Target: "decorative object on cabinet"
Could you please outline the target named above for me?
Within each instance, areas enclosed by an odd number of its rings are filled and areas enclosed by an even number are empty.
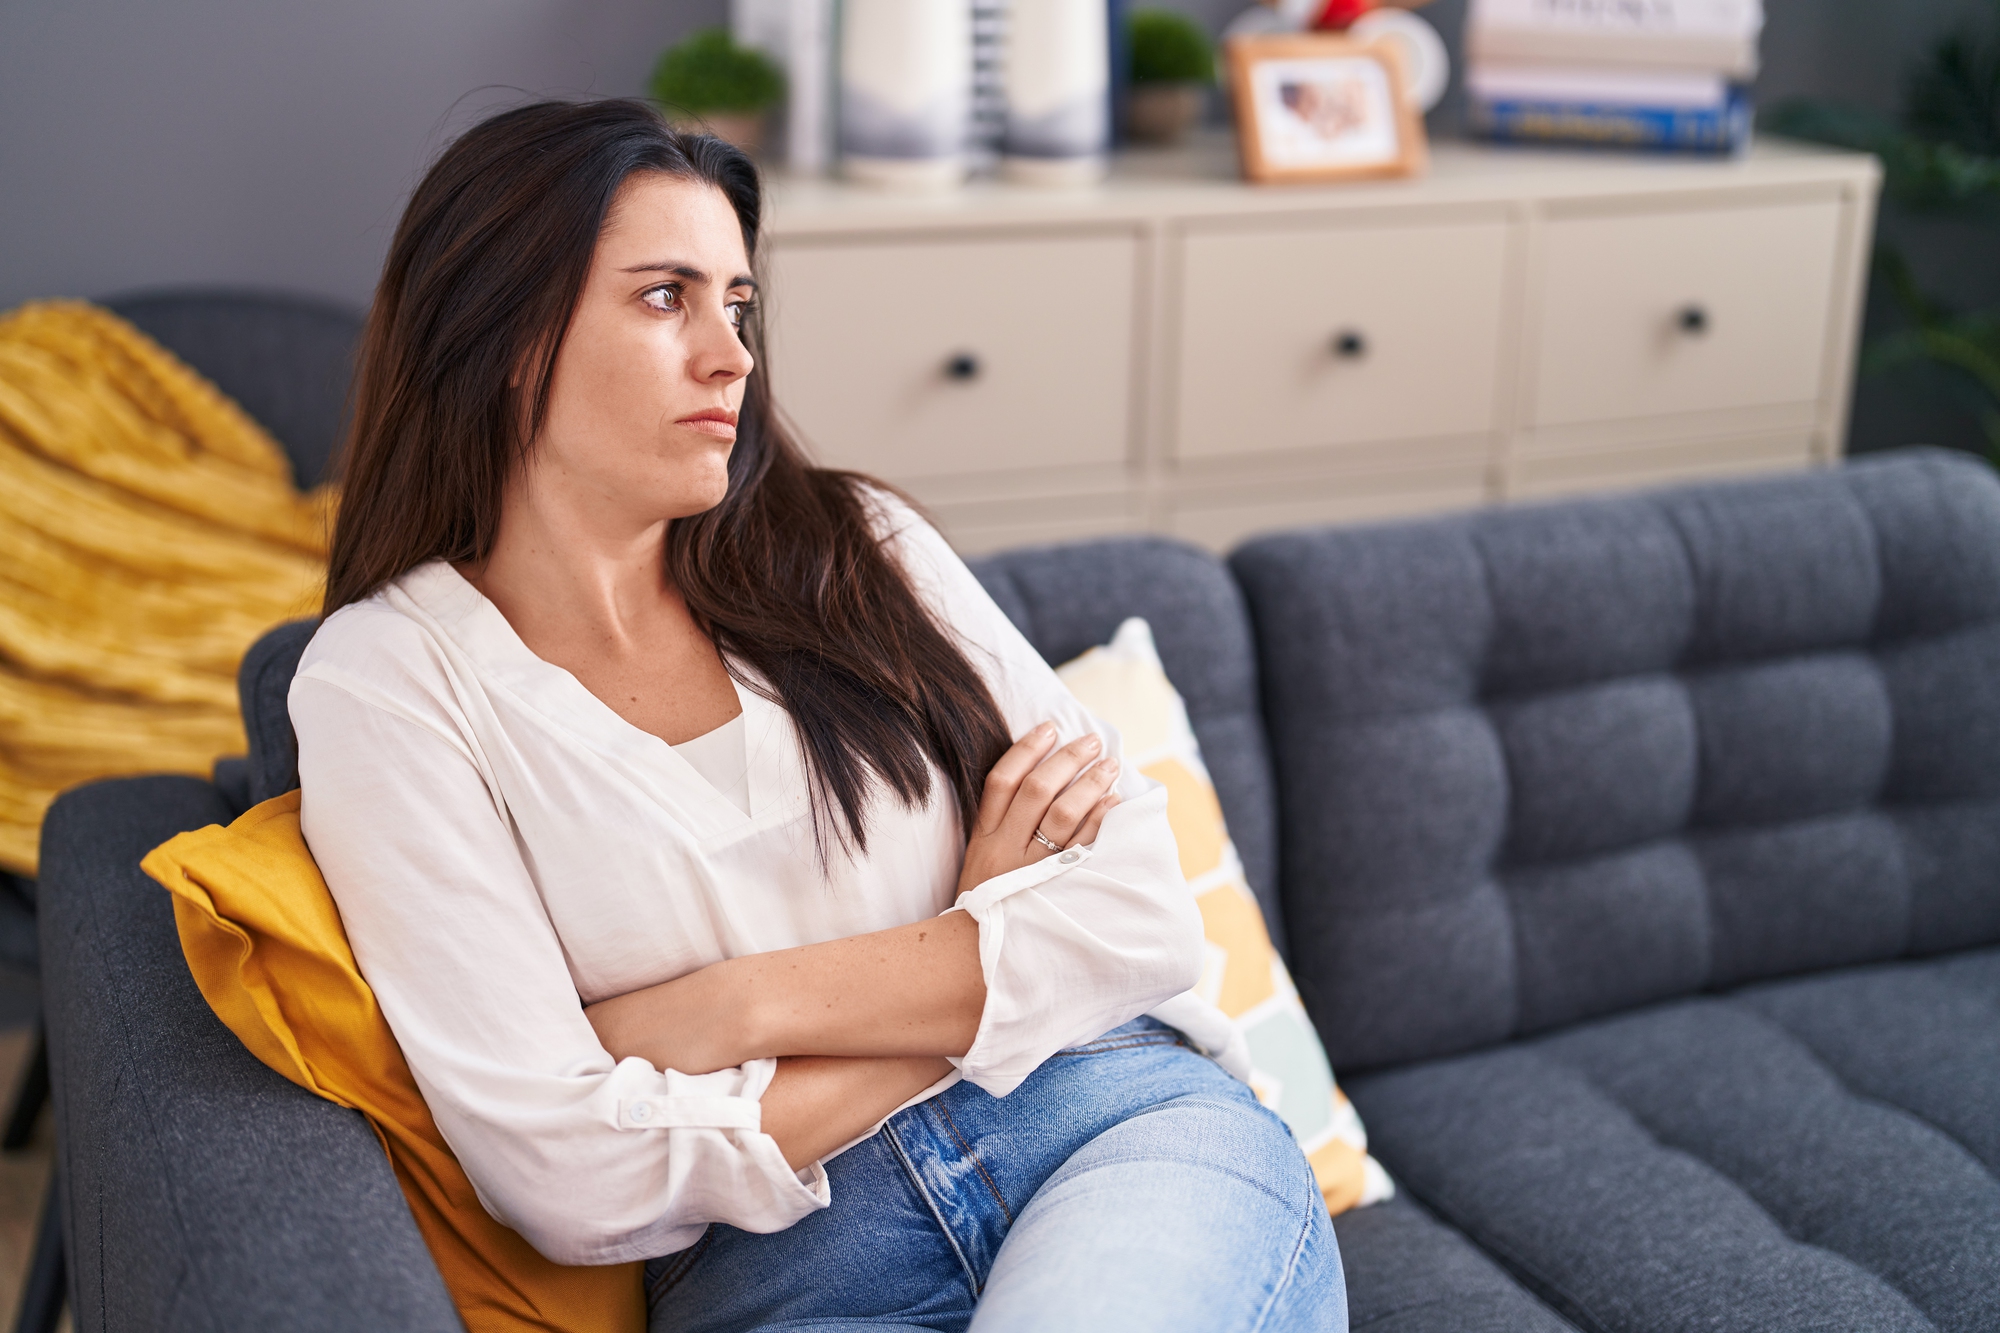
[[[954,187],[964,181],[972,94],[972,13],[965,0],[843,0],[840,67],[840,138],[844,175],[863,184],[902,189],[929,190]]]
[[[1105,0],[1010,0],[1002,81],[1006,104],[1002,163],[1008,177],[1021,184],[1043,186],[1094,184],[1104,177],[1110,145],[1109,35]]]
[[[1763,0],[1650,0],[1646,5],[1550,5],[1538,0],[1474,0],[1467,16],[1467,126],[1476,136],[1506,142],[1557,143],[1702,152],[1738,152],[1752,132],[1748,82],[1757,72]]]
[[[1346,31],[1367,15],[1386,9],[1414,10],[1428,4],[1431,0],[1258,0],[1226,25],[1223,34],[1225,40],[1240,36],[1309,31]]]
[[[727,28],[714,27],[698,30],[660,55],[648,85],[651,96],[677,124],[707,129],[753,155],[760,149],[766,115],[785,96],[785,73],[763,52],[738,44]]]
[[[1184,140],[1201,115],[1214,79],[1215,53],[1205,34],[1193,21],[1174,11],[1158,9],[1133,9],[1127,25],[1130,60],[1130,79],[1125,108],[1126,137],[1146,144],[1177,144]]]
[[[737,42],[763,52],[785,72],[783,162],[791,172],[810,175],[824,172],[833,160],[834,0],[730,0],[730,28]]]
[[[1407,97],[1420,113],[1427,113],[1441,101],[1449,85],[1450,58],[1442,37],[1428,21],[1406,9],[1392,7],[1373,10],[1363,15],[1347,28],[1347,36],[1361,42],[1386,41],[1396,46],[1403,58]]]
[[[1878,172],[1871,158],[1772,140],[1735,159],[1508,150],[1441,142],[1424,178],[1265,188],[1241,183],[1228,133],[1204,130],[1186,148],[1120,155],[1101,189],[1056,193],[980,181],[950,196],[900,197],[823,181],[777,181],[769,207],[768,365],[778,399],[823,461],[879,475],[912,493],[964,551],[1150,529],[1223,550],[1253,532],[1304,524],[1383,518],[1565,493],[1834,462],[1843,453],[1849,381]],[[1705,335],[1679,331],[1687,308],[1701,309]]]
[[[1334,180],[1419,174],[1427,161],[1424,128],[1407,95],[1401,50],[1390,42],[1362,43],[1338,36],[1305,34],[1234,38],[1227,46],[1243,174],[1259,183]]]

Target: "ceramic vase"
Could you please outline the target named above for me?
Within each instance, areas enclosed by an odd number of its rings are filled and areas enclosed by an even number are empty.
[[[1047,185],[1088,184],[1104,177],[1110,140],[1108,21],[1105,0],[1013,0],[1008,13],[1004,81],[1007,110],[1002,162],[1007,176],[1024,183]]]
[[[840,54],[840,137],[843,171],[851,180],[893,188],[938,189],[956,185],[964,178],[972,80],[971,13],[967,0],[844,0]]]

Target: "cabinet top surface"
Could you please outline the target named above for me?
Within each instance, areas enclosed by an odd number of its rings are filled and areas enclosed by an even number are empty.
[[[1794,186],[1876,188],[1880,170],[1872,157],[1761,137],[1746,155],[1723,159],[1565,149],[1498,147],[1447,141],[1432,143],[1430,171],[1420,178],[1311,185],[1248,185],[1238,177],[1234,139],[1225,132],[1208,132],[1184,149],[1121,151],[1106,182],[1089,188],[1045,189],[984,180],[938,193],[895,193],[828,180],[769,176],[768,230],[775,237],[856,234],[888,230],[970,229],[1032,225],[1123,224],[1160,220],[1506,203],[1526,199],[1584,201]]]

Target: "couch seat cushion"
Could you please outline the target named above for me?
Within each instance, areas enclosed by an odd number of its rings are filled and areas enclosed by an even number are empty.
[[[1379,1157],[1410,1193],[1497,1257],[1532,1291],[1583,1329],[1753,1331],[1992,1330],[2000,1326],[2000,949],[1986,949],[1923,961],[1860,967],[1661,1005],[1466,1057],[1415,1065],[1347,1081]]]
[[[1345,1213],[1334,1220],[1347,1284],[1351,1333],[1566,1333],[1573,1327],[1538,1300],[1461,1234],[1442,1224],[1420,1205],[1401,1195],[1388,1201]]]

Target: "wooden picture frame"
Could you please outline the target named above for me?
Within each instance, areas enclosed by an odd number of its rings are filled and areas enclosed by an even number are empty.
[[[1421,175],[1429,160],[1422,116],[1408,99],[1401,52],[1388,40],[1361,42],[1336,34],[1301,33],[1246,36],[1229,41],[1227,51],[1241,163],[1245,179],[1261,183],[1324,181]]]

